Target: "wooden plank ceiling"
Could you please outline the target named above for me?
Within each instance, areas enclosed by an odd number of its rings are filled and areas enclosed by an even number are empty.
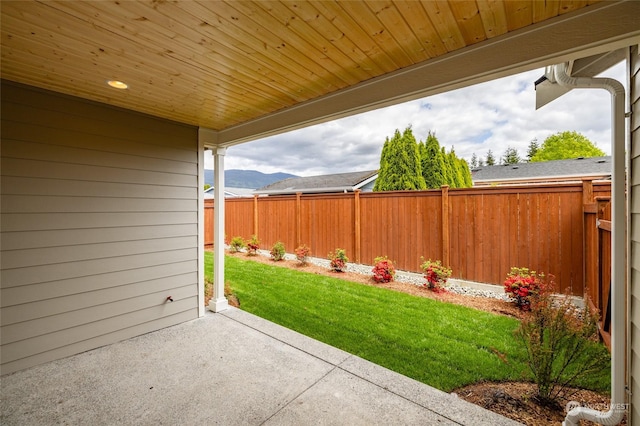
[[[379,1],[117,1],[1,1],[2,78],[114,105],[186,123],[221,131],[291,107],[492,39],[537,23],[593,6],[596,0],[550,1],[519,0]],[[120,80],[129,84],[129,89],[119,91],[108,86],[106,80]]]

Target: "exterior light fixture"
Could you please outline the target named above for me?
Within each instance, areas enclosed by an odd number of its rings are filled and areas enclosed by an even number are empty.
[[[117,89],[127,89],[128,87],[129,86],[125,83],[121,81],[115,80],[108,80],[107,83],[110,86]]]

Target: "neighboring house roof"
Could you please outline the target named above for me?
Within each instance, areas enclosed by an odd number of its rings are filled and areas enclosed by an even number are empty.
[[[603,179],[610,179],[612,167],[612,160],[610,156],[601,157],[581,158],[530,163],[523,163],[504,165],[485,166],[472,169],[472,178],[475,186],[508,183],[551,182],[577,180],[584,178]]]
[[[240,188],[226,187],[224,193],[225,191],[225,198],[251,197],[253,196],[253,189],[247,188]],[[214,199],[214,187],[212,186],[205,190],[204,199]]]
[[[378,175],[378,170],[365,171],[304,177],[290,178],[279,181],[255,190],[253,194],[269,195],[284,194],[307,193],[320,193],[351,192],[364,187],[376,179]]]

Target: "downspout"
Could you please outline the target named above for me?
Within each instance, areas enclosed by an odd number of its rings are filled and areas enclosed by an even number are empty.
[[[615,79],[605,78],[570,77],[567,73],[568,63],[553,66],[553,77],[559,85],[574,88],[596,88],[608,90],[611,95],[612,110],[611,115],[612,192],[611,249],[611,322],[612,326],[611,337],[611,400],[610,409],[605,412],[583,407],[575,407],[566,416],[562,426],[578,426],[581,418],[605,425],[616,425],[620,423],[625,413],[625,317],[625,216],[625,129],[624,125],[625,115],[625,93],[623,85]]]

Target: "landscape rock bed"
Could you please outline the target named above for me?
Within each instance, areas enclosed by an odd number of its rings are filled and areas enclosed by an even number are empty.
[[[511,302],[511,298],[503,292],[479,289],[463,285],[454,279],[450,279],[447,287],[447,291],[457,294],[476,297],[482,297],[489,298]],[[418,286],[422,286],[426,281],[423,274],[404,271],[396,271],[395,280],[397,282],[412,284]],[[353,263],[347,263],[346,272],[349,272],[366,276],[372,276],[372,270],[373,266]],[[315,265],[324,268],[330,269],[330,260],[313,257],[308,257],[308,264]],[[285,254],[285,260],[293,261],[297,261],[295,255],[289,254]],[[269,257],[269,251],[265,250],[258,250],[258,253],[263,256]]]

